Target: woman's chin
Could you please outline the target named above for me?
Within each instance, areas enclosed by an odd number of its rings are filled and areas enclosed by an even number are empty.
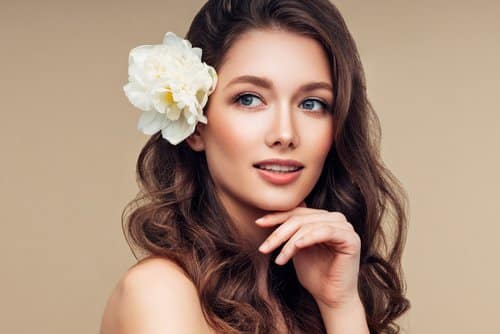
[[[262,197],[257,204],[257,205],[261,210],[270,211],[288,211],[293,209],[299,206],[303,199],[284,199],[276,198],[271,200],[264,199],[263,201]]]

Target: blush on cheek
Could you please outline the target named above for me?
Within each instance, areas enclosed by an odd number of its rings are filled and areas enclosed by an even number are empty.
[[[334,119],[330,120],[321,133],[323,134],[320,137],[320,145],[322,150],[327,154],[333,144],[334,139],[333,137],[334,133],[333,124],[333,120]]]
[[[243,148],[247,147],[256,142],[263,142],[264,134],[262,124],[267,121],[263,119],[264,113],[259,117],[259,115],[230,108],[226,109],[223,108],[214,112],[210,120],[212,126],[210,135],[219,147],[229,150],[241,151]]]
[[[332,136],[327,136],[318,142],[318,151],[319,151],[323,152],[321,154],[326,156],[331,148],[332,144],[333,144],[333,140]]]
[[[308,135],[307,137],[302,139],[303,143],[307,143],[310,148],[310,152],[314,152],[313,154],[318,157],[326,156],[331,147],[333,143],[333,126],[324,124],[324,126],[315,126],[303,133],[307,133]]]
[[[229,117],[217,117],[210,120],[212,127],[210,133],[210,140],[214,142],[212,143],[217,146],[217,151],[230,156],[241,147],[240,144],[245,141],[244,138],[244,133],[241,131],[242,125],[237,123]]]

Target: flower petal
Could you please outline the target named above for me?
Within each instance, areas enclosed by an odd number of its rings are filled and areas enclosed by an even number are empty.
[[[132,49],[129,54],[132,63],[143,63],[144,61],[149,55],[151,51],[154,47],[153,45],[141,45]]]
[[[213,80],[212,85],[208,91],[207,93],[210,94],[214,91],[218,82],[218,77],[217,73],[213,67],[208,65],[208,71]]]
[[[181,109],[180,109],[175,105],[177,104],[172,104],[166,108],[166,115],[168,119],[173,121],[178,120],[181,114]]]
[[[149,95],[141,86],[134,82],[130,82],[123,86],[123,89],[127,97],[132,104],[140,110],[147,111],[151,109],[152,105],[151,97]]]
[[[182,141],[194,132],[196,124],[188,124],[184,118],[181,118],[178,120],[170,123],[162,129],[162,137],[168,140],[171,144],[176,145]]]
[[[198,47],[195,47],[191,49],[193,53],[197,56],[198,59],[201,59],[202,55],[202,49]]]
[[[182,38],[173,32],[169,31],[164,35],[163,44],[174,47],[177,47],[182,48],[183,46],[182,42]]]
[[[208,99],[208,95],[207,94],[204,90],[200,89],[197,93],[196,96],[197,100],[201,107],[203,107],[205,106]]]
[[[156,111],[144,111],[141,115],[138,122],[138,129],[145,134],[151,135],[155,133],[161,129],[164,125],[164,116]]]

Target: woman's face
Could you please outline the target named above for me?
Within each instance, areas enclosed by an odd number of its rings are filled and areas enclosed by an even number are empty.
[[[333,119],[330,106],[333,102],[332,85],[328,60],[320,44],[314,40],[294,33],[272,30],[253,30],[246,33],[230,48],[223,63],[218,70],[218,81],[215,91],[210,95],[206,113],[208,124],[198,123],[196,138],[190,137],[188,142],[194,150],[205,150],[209,169],[217,188],[219,196],[227,208],[243,208],[247,210],[268,211],[289,210],[299,205],[314,187],[320,175],[333,139]],[[304,166],[293,181],[286,183],[282,180],[274,181],[265,178],[255,164],[268,159],[294,159]],[[312,83],[322,83],[310,89],[300,89]],[[242,76],[251,76],[259,79],[239,79]]]

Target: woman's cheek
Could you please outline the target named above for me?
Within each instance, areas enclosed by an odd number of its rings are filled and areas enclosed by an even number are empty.
[[[214,115],[209,121],[211,125],[209,137],[213,144],[217,146],[217,151],[221,151],[221,153],[231,156],[233,151],[237,151],[243,141],[241,130],[244,126],[242,123],[238,124],[238,120],[230,115],[224,115],[221,113],[218,115]]]
[[[254,143],[262,128],[262,118],[255,114],[249,112],[239,111],[233,108],[227,110],[227,113],[221,117],[217,117],[212,123],[217,125],[213,130],[220,141],[236,149],[245,147],[249,143]]]
[[[308,145],[308,151],[312,152],[316,159],[326,158],[326,154],[327,155],[332,145],[333,141],[333,124],[326,118],[324,123],[319,125],[317,124],[309,124],[309,126],[303,130],[304,136],[301,140],[303,144]]]

